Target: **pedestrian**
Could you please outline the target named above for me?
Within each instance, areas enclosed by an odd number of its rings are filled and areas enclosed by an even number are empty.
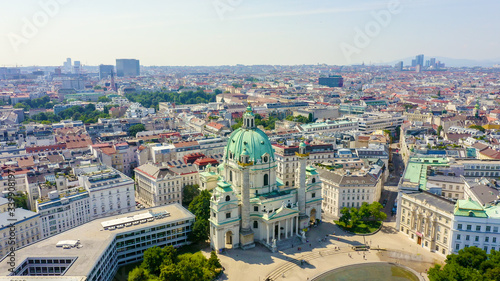
[[[310,244],[310,247],[312,247],[312,244]]]

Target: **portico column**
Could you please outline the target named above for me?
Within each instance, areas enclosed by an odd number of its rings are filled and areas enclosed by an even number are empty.
[[[281,240],[281,221],[279,221],[278,224],[278,240]]]
[[[273,222],[271,231],[272,231],[273,242],[275,239],[275,222]]]
[[[289,238],[288,237],[288,219],[289,221],[288,217],[285,221],[285,239]]]
[[[267,229],[266,234],[267,244],[269,244],[269,223],[266,223],[266,231]]]
[[[296,227],[296,234],[299,234],[299,227],[298,220],[298,216],[295,217]]]

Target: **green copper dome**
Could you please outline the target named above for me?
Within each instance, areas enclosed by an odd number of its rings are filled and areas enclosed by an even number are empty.
[[[274,151],[267,135],[261,130],[257,128],[239,128],[231,134],[225,149],[225,160],[230,159],[234,161],[240,161],[240,155],[249,155],[250,161],[255,163],[263,160],[262,156],[264,156],[267,152],[268,156],[267,162],[274,161]]]

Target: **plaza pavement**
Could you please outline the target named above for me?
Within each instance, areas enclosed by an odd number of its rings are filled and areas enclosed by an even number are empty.
[[[398,263],[411,268],[425,276],[425,271],[435,263],[442,263],[445,257],[422,248],[402,234],[394,230],[394,223],[386,223],[378,233],[365,237],[344,232],[331,222],[324,222],[317,227],[311,229],[306,235],[309,242],[301,245],[296,245],[292,248],[272,253],[266,248],[257,243],[255,248],[249,250],[231,249],[222,254],[218,255],[225,270],[223,275],[217,280],[254,281],[265,281],[267,276],[274,280],[293,280],[301,281],[310,279],[324,272],[335,268],[353,264],[384,261]],[[370,251],[353,251],[351,246],[366,243],[372,247]],[[300,266],[300,260],[307,260],[306,264]],[[325,238],[327,234],[326,241],[317,241]]]

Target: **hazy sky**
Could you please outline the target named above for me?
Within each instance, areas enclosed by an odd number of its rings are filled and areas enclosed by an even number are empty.
[[[14,1],[0,0],[0,66],[24,65],[60,65],[68,57],[88,65],[114,64],[116,58],[135,58],[145,65],[301,64],[325,63],[330,64],[375,63],[392,61],[422,53],[426,55],[473,59],[495,59],[500,57],[500,1],[431,0],[427,1],[410,0],[364,1],[310,0],[305,1],[283,0],[119,0],[28,0]],[[44,3],[50,3],[49,8],[44,8]]]

